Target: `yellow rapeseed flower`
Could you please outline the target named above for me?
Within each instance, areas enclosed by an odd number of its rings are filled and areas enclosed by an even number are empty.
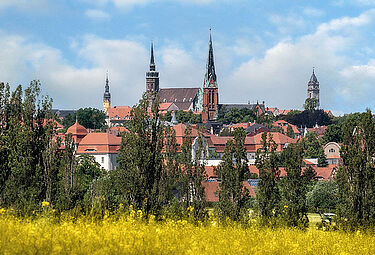
[[[47,207],[51,204],[47,201],[43,201],[42,203],[42,207]]]
[[[5,208],[0,208],[0,214],[5,214],[6,211]]]
[[[284,208],[288,208],[288,205],[284,205]]]

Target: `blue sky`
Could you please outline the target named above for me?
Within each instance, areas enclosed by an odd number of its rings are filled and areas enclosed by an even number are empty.
[[[160,87],[202,87],[208,48],[209,27],[212,27],[215,59],[218,78],[220,101],[224,103],[241,103],[265,101],[267,106],[282,109],[301,109],[306,95],[307,83],[314,65],[321,88],[321,106],[338,114],[364,110],[368,107],[375,111],[375,32],[375,0],[309,1],[293,0],[287,1],[201,0],[28,0],[0,0],[0,81],[8,82],[13,86],[20,84],[27,85],[30,80],[39,79],[42,83],[43,91],[54,99],[54,108],[75,109],[82,107],[101,107],[104,89],[105,73],[109,70],[112,105],[134,105],[145,89],[145,73],[148,67],[150,42],[154,41],[157,68],[160,72]]]

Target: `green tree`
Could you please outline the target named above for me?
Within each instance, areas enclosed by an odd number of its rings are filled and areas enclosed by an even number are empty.
[[[92,155],[87,155],[83,154],[85,155],[80,155],[77,159],[77,185],[74,198],[76,206],[78,203],[82,208],[85,204],[85,196],[88,202],[92,202],[92,196],[91,192],[92,190],[92,186],[95,180],[97,180],[102,177],[106,174],[105,170],[101,168],[99,163],[97,163]]]
[[[310,111],[314,111],[317,107],[317,100],[314,98],[307,98],[305,101],[305,102],[303,106],[305,110]]]
[[[291,138],[294,138],[294,132],[292,126],[288,125],[286,135]]]
[[[307,195],[307,203],[309,208],[313,208],[315,211],[326,210],[335,210],[338,202],[337,191],[338,193],[338,187],[336,182],[334,181],[320,181],[316,182],[313,188]]]
[[[65,135],[64,142],[65,147],[61,159],[60,167],[59,168],[58,187],[56,203],[56,207],[60,210],[66,210],[74,208],[75,204],[74,198],[75,196],[77,184],[77,173],[76,169],[77,165],[77,161],[75,153],[75,143],[73,138],[71,134],[67,134],[69,135]]]
[[[205,197],[204,188],[201,182],[206,179],[205,168],[205,160],[207,157],[207,145],[204,143],[204,139],[202,134],[202,130],[198,130],[198,136],[193,140],[191,128],[188,126],[185,131],[183,143],[181,146],[180,162],[182,166],[182,172],[180,180],[181,182],[181,200],[185,202],[186,208],[190,206],[194,207],[193,213],[196,220],[202,219],[205,215]]]
[[[280,177],[279,162],[276,152],[277,145],[272,138],[272,134],[265,132],[262,135],[262,148],[257,150],[256,161],[256,165],[259,170],[259,181],[257,193],[257,198],[260,217],[261,215],[262,224],[273,224],[280,213],[280,192],[278,186],[278,182]]]
[[[234,139],[227,142],[223,158],[222,157],[223,162],[218,166],[217,170],[218,177],[221,179],[219,195],[219,207],[220,213],[224,218],[228,217],[235,220],[240,219],[242,211],[245,209],[246,204],[249,199],[249,195],[248,190],[243,187],[243,183],[248,175],[249,171],[248,164],[248,160],[246,154],[246,150],[244,146],[246,134],[243,128],[237,128],[234,132]]]
[[[324,152],[324,150],[322,146],[317,133],[315,132],[311,132],[306,135],[306,136],[304,140],[304,149],[305,147],[304,154],[304,158],[318,158],[318,166],[320,167],[324,167],[328,165],[328,162]]]
[[[308,225],[306,198],[309,183],[310,183],[316,173],[314,172],[312,168],[308,168],[304,171],[302,171],[303,146],[300,142],[296,144],[290,144],[285,151],[285,164],[286,176],[282,179],[281,183],[283,210],[282,214],[287,226],[294,227],[306,228]]]
[[[0,109],[2,113],[2,127],[1,148],[3,160],[1,165],[4,171],[2,174],[2,186],[0,190],[3,206],[11,206],[26,211],[32,210],[38,208],[41,201],[46,198],[46,172],[44,171],[43,152],[48,144],[51,137],[47,129],[51,130],[49,123],[45,124],[45,120],[52,116],[51,111],[51,100],[47,97],[40,97],[40,83],[37,81],[32,81],[24,91],[20,85],[13,91],[9,97],[10,91],[9,86],[0,85],[1,91],[2,109]]]
[[[342,143],[343,142],[342,131],[342,124],[330,124],[325,131],[322,139],[324,144],[326,144],[330,142]]]
[[[118,161],[119,165],[116,171],[117,182],[116,186],[121,195],[120,201],[127,204],[132,204],[135,208],[142,209],[147,216],[150,213],[158,213],[162,205],[160,198],[160,184],[162,176],[163,166],[163,156],[162,151],[164,144],[164,127],[162,123],[159,119],[159,113],[157,99],[151,100],[144,95],[138,104],[132,109],[132,119],[129,124],[128,128],[130,132],[124,134],[118,157]]]
[[[300,113],[283,116],[281,118],[290,123],[299,127],[305,127],[311,128],[315,126],[316,124],[320,126],[325,126],[329,125],[333,122],[332,121],[328,114],[323,111],[325,110],[316,110],[312,111],[306,110]]]
[[[359,115],[359,119],[354,116],[349,117],[345,122],[343,128],[343,144],[340,152],[343,162],[343,166],[339,168],[337,175],[337,181],[339,189],[339,201],[338,213],[341,220],[340,223],[344,226],[348,225],[353,228],[371,226],[375,225],[375,195],[374,191],[375,183],[375,173],[373,156],[375,151],[375,140],[374,136],[375,130],[375,125],[371,111],[369,110]]]
[[[80,108],[75,114],[71,115],[70,114],[64,118],[62,123],[66,129],[73,125],[77,119],[80,124],[86,128],[91,129],[103,129],[105,126],[105,116],[104,112],[98,109],[89,107],[90,108]]]

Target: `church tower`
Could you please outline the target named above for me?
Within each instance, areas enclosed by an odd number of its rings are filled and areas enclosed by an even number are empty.
[[[308,83],[307,96],[309,98],[315,98],[317,102],[316,108],[319,109],[320,105],[319,93],[320,89],[319,88],[319,83],[315,74],[314,68],[313,67],[313,71],[310,79]]]
[[[103,98],[103,110],[105,114],[107,114],[109,109],[110,107],[111,109],[111,96],[109,90],[109,84],[108,73],[107,71],[106,77],[106,81],[105,90]]]
[[[147,95],[153,95],[153,94],[158,92],[159,90],[159,72],[156,71],[156,67],[154,59],[153,42],[151,45],[151,51],[150,68],[148,72],[146,72],[146,89]]]
[[[206,70],[203,87],[203,101],[202,122],[205,123],[209,121],[217,120],[216,119],[218,107],[218,89],[215,70],[214,61],[213,49],[212,42],[211,30],[210,29],[209,51],[207,63]]]

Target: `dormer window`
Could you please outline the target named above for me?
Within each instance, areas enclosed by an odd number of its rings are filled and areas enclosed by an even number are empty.
[[[186,100],[186,98],[183,98],[183,102],[187,101]]]
[[[165,99],[163,99],[163,102],[166,103],[168,101]]]
[[[191,103],[192,99],[192,98],[190,98],[189,100]]]

